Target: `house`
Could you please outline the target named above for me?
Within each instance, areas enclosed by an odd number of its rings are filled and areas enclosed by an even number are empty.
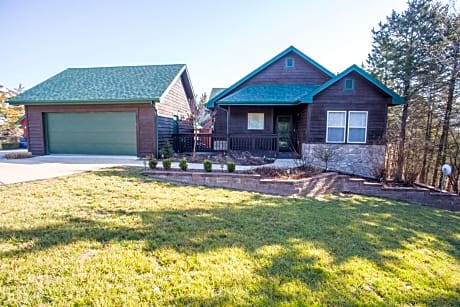
[[[193,91],[186,65],[178,64],[174,65],[162,65],[80,68],[69,68],[8,101],[14,105],[25,104],[29,141],[29,150],[34,155],[59,154],[72,154],[135,155],[139,156],[158,155],[158,151],[169,140],[174,131],[192,131],[193,127],[191,120],[191,104],[195,103]]]
[[[374,172],[383,166],[388,107],[403,104],[404,100],[395,93],[358,66],[353,65],[337,76],[297,49],[291,46],[231,86],[223,90],[209,100],[206,106],[215,112],[214,134],[221,139],[226,136],[226,143],[223,147],[229,150],[241,150],[258,151],[273,150],[277,152],[294,151],[314,164],[322,164],[320,152],[328,151],[334,153],[329,166],[334,169],[344,172],[372,177]]]

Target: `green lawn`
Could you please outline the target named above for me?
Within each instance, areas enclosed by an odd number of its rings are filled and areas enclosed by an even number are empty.
[[[321,200],[265,196],[253,193],[175,185],[142,178],[138,169],[113,169],[62,178],[0,187],[0,305],[96,305],[100,306],[179,305],[428,305],[436,306],[460,305],[460,214],[376,198],[356,196],[331,196]]]

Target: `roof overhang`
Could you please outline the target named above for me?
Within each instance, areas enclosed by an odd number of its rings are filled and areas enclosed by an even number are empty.
[[[258,106],[262,105],[273,106],[289,106],[298,105],[302,101],[299,99],[318,87],[317,85],[286,84],[265,84],[263,85],[251,85],[242,88],[228,95],[217,101],[217,104],[221,106],[231,106],[235,105],[244,106]]]
[[[91,105],[98,104],[102,105],[113,104],[134,104],[145,103],[160,102],[159,96],[154,98],[148,98],[136,100],[122,100],[118,99],[106,100],[64,100],[54,100],[32,101],[26,101],[28,100],[20,101],[22,100],[11,102],[6,101],[12,105],[68,105],[93,104]]]
[[[300,101],[292,102],[287,102],[283,101],[278,102],[276,101],[264,102],[246,101],[248,102],[241,101],[239,102],[219,102],[218,105],[221,106],[295,106],[301,104],[301,102]]]

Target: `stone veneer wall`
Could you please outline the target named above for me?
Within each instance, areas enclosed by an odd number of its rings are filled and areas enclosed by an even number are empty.
[[[210,173],[200,172],[164,171],[158,170],[147,170],[142,174],[151,177],[180,183],[218,187],[257,192],[267,194],[286,196],[317,196],[325,194],[341,192],[380,197],[409,202],[454,211],[460,211],[460,196],[452,193],[443,193],[424,188],[386,187],[379,183],[367,182],[363,179],[350,177],[346,175],[341,175],[332,172],[326,173],[313,177],[295,180],[263,179],[258,175],[253,175],[233,173],[211,172]]]
[[[316,157],[315,151],[321,150],[329,150],[333,152],[334,160],[328,163],[328,169],[338,171],[344,173],[357,175],[369,178],[375,178],[375,171],[384,168],[385,145],[346,144],[308,144],[302,143],[302,150],[303,158],[312,164],[323,168],[325,167],[325,163]]]

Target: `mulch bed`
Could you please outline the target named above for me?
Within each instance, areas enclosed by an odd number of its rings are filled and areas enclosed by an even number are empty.
[[[173,161],[177,162],[184,157],[186,158],[189,163],[202,163],[205,159],[209,160],[213,163],[222,163],[224,164],[228,161],[232,161],[238,165],[260,165],[273,163],[275,160],[274,158],[263,156],[258,156],[254,155],[249,152],[242,152],[216,153],[211,152],[209,153],[198,152],[194,154],[192,153],[175,153],[172,158]]]
[[[323,170],[310,166],[299,166],[299,167],[287,169],[283,169],[270,167],[263,167],[257,168],[253,170],[246,171],[243,173],[252,174],[257,174],[264,178],[281,179],[299,179],[311,177],[321,174]]]

